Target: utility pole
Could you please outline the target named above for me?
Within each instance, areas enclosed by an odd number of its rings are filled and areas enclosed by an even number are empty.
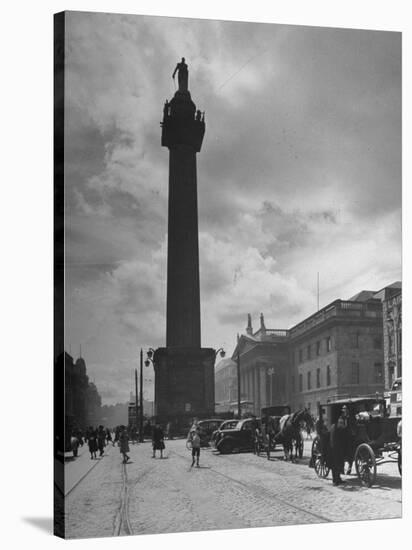
[[[139,441],[142,442],[144,441],[143,432],[143,350],[141,347],[140,354],[140,415],[139,436]]]
[[[135,411],[136,415],[135,420],[136,428],[137,430],[138,422],[138,392],[137,373],[137,369],[135,369]]]
[[[239,420],[241,417],[241,391],[240,370],[240,354],[239,347],[238,345],[237,354],[237,395],[238,393],[237,400],[238,414]]]

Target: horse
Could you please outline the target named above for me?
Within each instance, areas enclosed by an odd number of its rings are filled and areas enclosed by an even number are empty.
[[[312,427],[313,425],[313,421],[312,417],[307,409],[300,409],[294,413],[282,416],[279,423],[280,430],[274,437],[275,442],[283,444],[284,454],[285,460],[293,461],[293,449],[295,445],[295,459],[297,458],[299,449],[301,442],[301,425],[302,421],[306,423],[306,425]]]

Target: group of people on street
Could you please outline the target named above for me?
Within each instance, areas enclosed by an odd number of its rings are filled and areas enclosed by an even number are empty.
[[[75,458],[78,456],[79,447],[83,447],[83,445],[87,443],[91,457],[91,460],[97,458],[97,452],[99,452],[99,456],[102,457],[104,453],[104,448],[108,442],[112,440],[111,431],[100,424],[97,428],[90,426],[84,432],[79,429],[72,430],[70,440],[71,449]]]
[[[118,445],[122,458],[122,463],[125,464],[129,462],[130,458],[129,454],[130,450],[129,443],[137,443],[139,439],[139,435],[135,426],[127,426],[123,425],[117,426],[112,430],[101,425],[97,427],[90,426],[83,432],[80,430],[73,430],[71,437],[71,446],[74,458],[78,456],[78,448],[87,443],[91,460],[97,459],[97,452],[100,457],[104,456],[105,447],[111,443],[113,446]],[[173,427],[171,422],[167,423],[165,433],[160,424],[157,422],[153,427],[151,432],[152,452],[152,458],[156,458],[156,452],[159,451],[160,458],[164,458],[163,453],[165,449],[165,438],[173,440]],[[191,426],[187,435],[187,446],[191,449],[192,460],[191,467],[195,466],[199,467],[201,440],[201,431],[198,419],[194,418]]]

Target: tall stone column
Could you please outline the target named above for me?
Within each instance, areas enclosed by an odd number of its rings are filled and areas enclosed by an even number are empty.
[[[161,144],[169,149],[169,185],[167,282],[166,347],[157,349],[154,355],[155,379],[155,401],[156,415],[159,421],[175,420],[176,424],[183,426],[194,416],[211,416],[214,412],[214,371],[215,351],[210,348],[201,348],[198,224],[196,155],[200,152],[205,131],[204,117],[192,101],[188,86],[188,69],[183,57],[182,62],[178,64],[172,76],[178,71],[179,88],[170,102],[166,101],[163,112]]]

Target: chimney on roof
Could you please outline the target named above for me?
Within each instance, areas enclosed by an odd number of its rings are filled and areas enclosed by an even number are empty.
[[[251,319],[251,315],[252,314],[248,313],[247,320],[248,320],[247,322],[246,333],[251,336],[253,335],[252,323]]]
[[[262,334],[265,334],[266,332],[266,328],[265,326],[263,313],[261,313],[260,316],[260,327]]]

